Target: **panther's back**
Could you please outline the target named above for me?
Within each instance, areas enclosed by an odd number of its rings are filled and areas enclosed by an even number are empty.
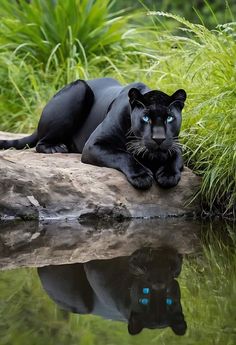
[[[101,78],[95,79],[86,81],[86,82],[92,90],[94,94],[94,103],[82,127],[78,129],[78,130],[74,136],[73,142],[78,152],[82,152],[84,146],[88,138],[98,125],[102,122],[106,115],[110,105],[115,98],[119,95],[123,88],[117,81],[111,78]]]

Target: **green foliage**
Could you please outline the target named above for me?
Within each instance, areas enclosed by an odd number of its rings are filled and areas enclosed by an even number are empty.
[[[20,57],[15,54],[5,51],[0,54],[0,76],[1,80],[0,91],[0,122],[1,130],[17,132],[29,132],[34,130],[36,126],[42,110],[46,103],[53,94],[64,85],[68,83],[72,80],[80,78],[87,79],[88,76],[86,67],[83,63],[71,59],[67,59],[65,64],[61,65],[54,73],[48,68],[44,69],[39,63],[29,64],[27,60],[27,55],[24,57]]]
[[[171,12],[187,18],[191,22],[204,24],[207,28],[214,28],[218,24],[232,21],[236,20],[234,16],[236,12],[236,4],[234,0],[216,0],[212,1],[202,0],[190,0],[186,1],[178,0],[142,0],[138,1],[128,0],[120,0],[116,2],[114,6],[117,10],[126,8],[131,9],[141,9],[144,7],[150,10],[155,11]]]
[[[85,55],[98,54],[103,53],[114,44],[121,41],[124,30],[128,17],[115,15],[109,11],[109,6],[110,0],[72,0],[68,1],[60,0],[55,1],[51,0],[33,0],[30,4],[23,0],[19,0],[17,5],[16,0],[1,0],[0,15],[1,19],[0,30],[1,43],[6,46],[8,50],[15,51],[22,56],[28,53],[32,61],[36,60],[52,68],[57,68],[59,64],[65,62],[68,58],[79,59],[84,59]]]
[[[170,53],[166,52],[168,66],[173,66],[176,80],[186,88],[190,96],[184,120],[183,142],[186,146],[186,163],[203,177],[201,191],[204,201],[210,206],[211,212],[216,205],[221,212],[233,212],[236,198],[236,120],[235,116],[236,108],[236,89],[235,85],[236,75],[235,63],[236,57],[236,45],[235,40],[236,26],[232,24],[221,26],[216,31],[210,31],[202,26],[194,25],[179,17],[174,18],[184,25],[190,36],[188,37],[173,36],[173,40],[177,46],[175,55],[170,52],[172,48],[166,48]]]
[[[200,254],[185,261],[184,269],[181,276],[180,282],[184,287],[182,290],[182,299],[185,301],[184,306],[190,326],[189,332],[189,336],[191,340],[188,344],[219,345],[223,344],[232,345],[236,342],[236,331],[234,313],[236,306],[236,239],[234,226],[229,224],[222,224],[212,223],[203,227],[202,250]]]

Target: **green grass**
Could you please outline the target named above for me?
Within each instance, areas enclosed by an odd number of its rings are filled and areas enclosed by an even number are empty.
[[[182,297],[186,314],[189,320],[192,343],[190,340],[189,344],[199,343],[205,345],[213,344],[216,345],[224,343],[228,345],[233,345],[236,340],[235,314],[236,302],[236,239],[234,226],[227,224],[221,224],[214,223],[203,226],[202,232],[202,247],[199,254],[194,257],[189,257],[186,261],[180,279],[180,284],[182,284]]]
[[[72,0],[68,1],[60,0],[55,1],[51,0],[34,0],[30,5],[24,0],[19,0],[18,6],[14,0],[2,0],[0,10],[1,21],[0,28],[1,43],[6,46],[8,50],[13,51],[17,50],[19,55],[24,56],[26,52],[32,61],[36,60],[50,68],[57,68],[59,64],[65,63],[68,58],[85,59],[85,55],[105,53],[109,50],[112,45],[121,41],[124,31],[125,25],[129,17],[118,14],[113,14],[110,10],[110,0]]]
[[[0,52],[0,130],[31,132],[35,127],[43,107],[49,98],[60,88],[67,83],[77,78],[88,78],[108,76],[114,77],[124,84],[139,80],[145,82],[152,87],[171,93],[181,87],[187,91],[188,97],[183,114],[183,125],[181,140],[184,146],[185,163],[203,178],[200,192],[203,208],[206,212],[222,214],[231,217],[235,216],[236,193],[236,70],[235,66],[236,56],[236,22],[219,26],[214,30],[209,30],[204,25],[194,24],[179,16],[167,13],[159,12],[152,16],[146,16],[146,10],[127,15],[124,13],[115,15],[110,8],[110,1],[86,1],[72,0],[73,5],[70,9],[65,1],[59,1],[54,12],[51,1],[35,0],[30,6],[23,1],[19,7],[14,1],[3,0],[0,9],[0,15],[3,19],[0,25],[0,41],[2,45]],[[168,21],[175,21],[174,29],[170,32]],[[76,18],[86,18],[86,23]]]

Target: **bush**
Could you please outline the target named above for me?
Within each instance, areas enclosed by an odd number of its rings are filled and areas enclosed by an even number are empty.
[[[46,65],[52,64],[56,69],[60,63],[64,63],[69,58],[76,58],[86,61],[85,51],[87,56],[104,53],[108,49],[115,43],[120,43],[128,17],[111,13],[110,8],[110,0],[72,0],[68,1],[60,0],[33,0],[30,4],[24,0],[19,0],[18,3],[14,0],[2,0],[0,10],[1,23],[0,30],[1,43],[6,46],[8,50],[15,51],[24,56],[27,52],[30,58]]]

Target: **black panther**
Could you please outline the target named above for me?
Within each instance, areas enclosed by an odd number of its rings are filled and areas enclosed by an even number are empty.
[[[181,124],[181,113],[186,97],[185,90],[179,89],[170,96],[161,91],[151,90],[145,84],[138,82],[124,86],[120,85],[116,80],[109,78],[102,78],[87,81],[79,80],[73,82],[62,89],[48,102],[43,111],[36,131],[30,136],[17,140],[0,140],[0,148],[6,149],[12,147],[19,149],[36,146],[37,153],[59,153],[75,152],[82,153],[82,162],[98,166],[109,167],[122,171],[133,186],[139,189],[147,189],[151,187],[154,177],[160,186],[167,188],[175,186],[180,180],[183,164],[180,145],[178,140]]]
[[[157,249],[146,248],[135,251],[130,257],[122,257],[106,260],[96,260],[81,264],[49,266],[38,268],[38,272],[43,286],[48,294],[58,305],[64,309],[74,313],[99,315],[105,318],[120,321],[128,322],[128,331],[131,335],[135,335],[141,332],[143,328],[155,329],[169,327],[178,335],[184,335],[186,331],[187,327],[182,310],[180,299],[180,289],[176,278],[180,273],[182,265],[182,256],[173,249],[169,248],[161,248]]]

